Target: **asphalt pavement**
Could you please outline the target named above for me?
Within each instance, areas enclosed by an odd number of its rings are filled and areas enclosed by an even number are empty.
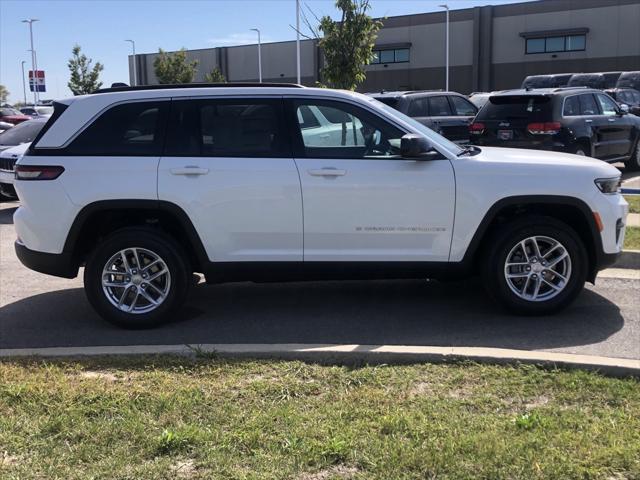
[[[239,283],[209,286],[202,283],[194,287],[188,302],[173,323],[153,330],[141,331],[121,330],[103,321],[93,311],[85,298],[80,277],[70,280],[51,277],[28,270],[19,263],[13,250],[14,232],[12,216],[16,203],[0,203],[0,349],[137,345],[222,344],[329,344],[485,347],[587,354],[640,360],[640,279],[602,278],[593,286],[589,285],[570,308],[559,314],[547,317],[519,317],[506,314],[488,300],[479,280],[445,283],[424,280],[323,282],[280,284]]]

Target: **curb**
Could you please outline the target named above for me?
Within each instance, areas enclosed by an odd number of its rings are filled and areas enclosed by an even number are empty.
[[[160,354],[225,358],[279,359],[308,361],[323,363],[409,363],[430,362],[439,363],[465,360],[493,364],[533,364],[548,367],[593,370],[607,375],[623,377],[630,376],[640,377],[640,360],[564,353],[480,347],[448,347],[426,346],[317,344],[205,344],[196,346],[182,345],[151,345],[37,348],[0,350],[0,358],[33,357],[66,357],[112,355],[149,355]]]
[[[623,250],[620,256],[615,264],[611,265],[610,269],[611,268],[636,269],[640,269],[640,250]]]

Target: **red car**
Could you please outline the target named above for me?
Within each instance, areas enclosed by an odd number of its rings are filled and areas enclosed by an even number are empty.
[[[32,119],[32,117],[23,114],[17,110],[13,108],[7,107],[0,107],[0,121],[13,124],[15,125],[28,120]]]

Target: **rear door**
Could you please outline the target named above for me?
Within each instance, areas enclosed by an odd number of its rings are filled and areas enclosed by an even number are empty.
[[[172,202],[182,208],[192,220],[211,261],[220,262],[272,261],[302,261],[302,204],[300,182],[291,151],[288,134],[284,124],[281,98],[211,98],[173,99],[166,148],[160,162],[158,176],[158,195],[160,200]]]

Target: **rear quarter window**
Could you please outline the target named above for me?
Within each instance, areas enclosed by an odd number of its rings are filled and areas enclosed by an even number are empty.
[[[531,121],[548,121],[552,116],[552,103],[550,97],[544,96],[523,95],[521,96],[499,96],[491,97],[478,114],[477,120],[512,120],[525,119]]]

